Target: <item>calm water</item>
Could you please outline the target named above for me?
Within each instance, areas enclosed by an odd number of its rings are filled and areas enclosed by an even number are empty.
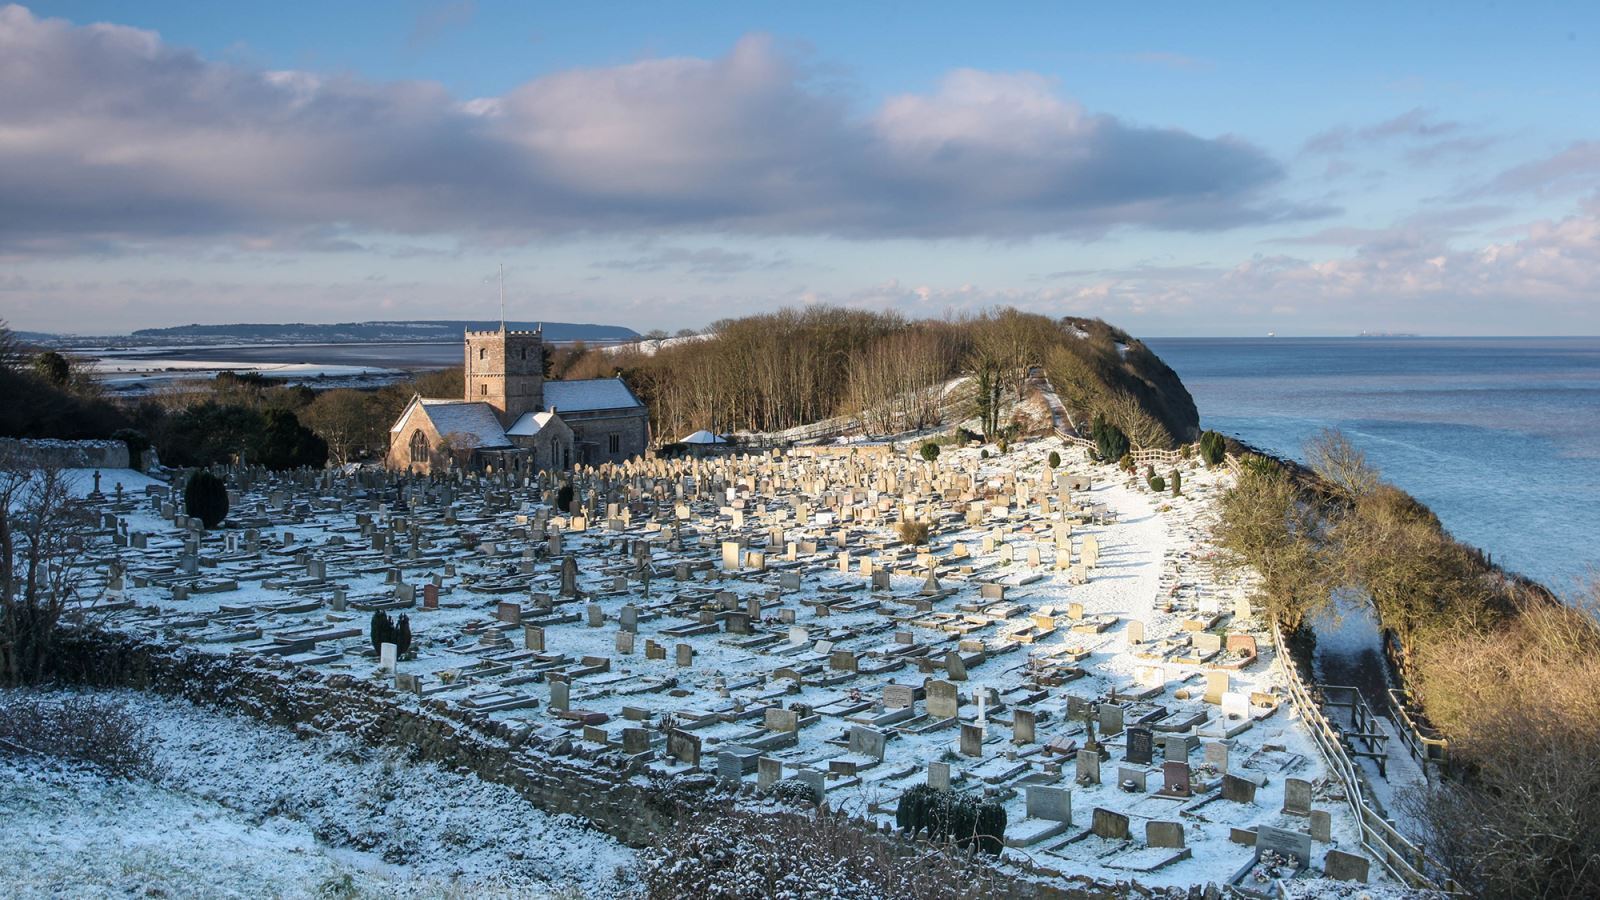
[[[1563,595],[1574,591],[1579,581],[1600,572],[1600,338],[1386,339],[1148,339],[1147,344],[1177,371],[1198,405],[1204,425],[1280,455],[1301,458],[1304,441],[1325,427],[1344,431],[1389,480],[1431,507],[1456,537],[1487,550],[1503,566],[1536,578]]]

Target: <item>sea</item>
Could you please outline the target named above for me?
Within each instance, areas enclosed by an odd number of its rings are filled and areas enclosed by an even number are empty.
[[[1176,371],[1196,401],[1203,425],[1277,455],[1302,459],[1305,442],[1325,428],[1342,430],[1386,479],[1431,507],[1454,537],[1485,550],[1503,567],[1536,579],[1561,596],[1576,597],[1600,572],[1600,337],[1410,338],[1150,338],[1145,343]]]

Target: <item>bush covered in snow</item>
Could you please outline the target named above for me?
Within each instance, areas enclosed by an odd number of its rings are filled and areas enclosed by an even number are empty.
[[[144,724],[120,702],[94,695],[71,692],[18,691],[0,692],[0,752],[86,763],[113,776],[130,777],[149,774],[153,768],[152,739]]]

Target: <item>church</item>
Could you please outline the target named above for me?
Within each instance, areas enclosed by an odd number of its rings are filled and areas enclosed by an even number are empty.
[[[413,397],[390,430],[387,468],[424,474],[450,469],[488,466],[511,471],[560,471],[578,464],[617,462],[644,454],[649,443],[648,410],[619,378],[547,382],[543,376],[543,330],[507,330],[503,323],[498,331],[465,331],[464,395],[460,400]]]

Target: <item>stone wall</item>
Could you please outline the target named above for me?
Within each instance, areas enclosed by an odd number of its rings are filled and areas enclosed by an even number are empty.
[[[124,442],[115,440],[22,440],[5,438],[0,440],[0,454],[17,454],[34,466],[52,465],[65,468],[88,468],[125,469],[130,467],[128,446]]]
[[[216,655],[177,643],[140,643],[123,635],[81,630],[62,637],[51,674],[64,683],[146,690],[236,712],[301,733],[342,733],[372,744],[407,749],[413,759],[471,771],[482,779],[511,787],[544,811],[581,816],[624,845],[646,847],[681,820],[752,794],[754,785],[745,784],[736,795],[724,790],[710,774],[664,779],[625,761],[618,753],[591,753],[570,738],[545,739],[519,727],[437,701],[407,697],[384,685],[343,674],[326,675],[272,658]],[[1149,889],[1135,882],[1104,884],[1046,869],[1034,869],[1032,874],[1001,872],[1005,896],[1029,900],[1107,900],[1132,896],[1183,896]],[[874,827],[864,820],[851,824],[902,852],[926,853],[926,845]],[[1186,891],[1189,898],[1214,897],[1215,888]],[[983,896],[994,896],[992,884]]]

